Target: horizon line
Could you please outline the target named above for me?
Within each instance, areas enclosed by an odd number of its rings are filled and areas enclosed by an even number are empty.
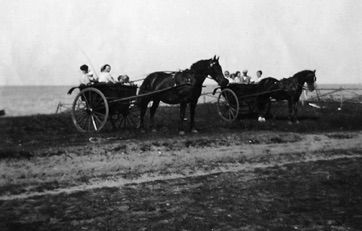
[[[41,84],[37,85],[25,84],[19,84],[1,85],[0,83],[0,87],[45,87],[62,86],[71,86],[71,87],[75,86],[79,86],[80,85],[64,84],[66,85],[60,84]],[[349,85],[356,84],[361,85],[362,83],[362,82],[357,83],[355,82],[351,82],[349,83],[317,83],[317,85],[319,84],[323,84],[340,85]],[[210,84],[206,83],[203,85],[217,85],[217,83],[213,84]]]

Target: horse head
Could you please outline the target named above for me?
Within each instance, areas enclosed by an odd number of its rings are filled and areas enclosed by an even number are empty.
[[[291,78],[289,78],[293,80],[291,81],[297,81],[300,87],[302,87],[306,82],[309,91],[314,91],[315,88],[316,76],[315,74],[316,70],[304,70],[297,73]]]
[[[307,84],[309,92],[310,91],[314,91],[315,87],[316,77],[315,72],[316,74],[316,70],[310,71],[310,70],[305,72],[307,73],[305,80],[305,81]]]
[[[225,77],[223,73],[222,69],[219,63],[219,57],[214,56],[213,58],[209,60],[209,71],[208,75],[213,79],[221,86],[223,87],[227,85],[229,82]]]
[[[201,73],[206,77],[209,76],[219,84],[217,85],[223,86],[221,87],[226,86],[229,82],[224,76],[222,69],[219,63],[219,57],[214,56],[213,58],[206,60],[202,60],[192,65],[190,68],[196,72]]]

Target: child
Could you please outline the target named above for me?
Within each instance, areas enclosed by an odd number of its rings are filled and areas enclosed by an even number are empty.
[[[97,82],[97,78],[93,76],[93,74],[89,69],[89,68],[86,64],[82,64],[84,65],[80,66],[80,69],[82,73],[82,75],[80,80],[80,84],[87,85],[92,84],[96,82]]]

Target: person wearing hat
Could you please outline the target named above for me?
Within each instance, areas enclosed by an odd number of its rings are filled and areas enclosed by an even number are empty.
[[[83,85],[81,84],[86,85],[88,85],[92,83],[97,81],[96,77],[94,77],[92,72],[90,71],[88,66],[85,64],[83,64],[80,68],[82,74],[80,80],[80,84]]]
[[[111,67],[109,64],[106,64],[102,66],[100,70],[101,72],[99,76],[99,82],[112,83],[117,83],[117,81],[112,77],[110,73]]]
[[[243,76],[241,78],[241,83],[244,84],[250,84],[251,82],[251,77],[247,75],[248,71],[249,70],[243,70]]]

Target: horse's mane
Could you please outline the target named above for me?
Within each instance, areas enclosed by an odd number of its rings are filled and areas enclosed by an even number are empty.
[[[300,78],[298,77],[304,75],[308,72],[313,72],[310,70],[303,70],[299,72],[298,72],[291,77],[292,78]]]
[[[191,70],[195,71],[200,69],[203,68],[203,64],[204,66],[206,62],[207,64],[211,61],[208,59],[206,60],[200,60],[191,65],[190,70]]]
[[[194,71],[190,69],[186,69],[181,71],[180,72],[186,73],[190,73],[191,75]]]

